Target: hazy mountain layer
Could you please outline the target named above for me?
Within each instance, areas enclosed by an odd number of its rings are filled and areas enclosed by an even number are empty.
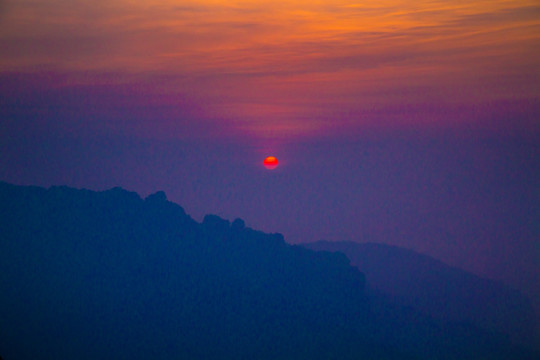
[[[369,297],[365,292],[365,276],[342,254],[314,251],[286,244],[280,234],[265,234],[245,227],[243,221],[238,219],[231,223],[211,214],[198,224],[179,206],[166,200],[165,193],[159,192],[143,200],[136,194],[117,188],[102,192],[55,187],[48,189],[0,184],[0,353],[4,359],[298,359],[398,359],[417,358],[460,359],[494,359],[533,358],[531,354],[510,345],[504,338],[468,325],[452,324],[430,318],[412,310]]]
[[[532,345],[537,327],[535,313],[529,300],[519,292],[509,288],[499,282],[483,278],[445,264],[433,258],[407,249],[380,243],[365,243],[320,241],[314,243],[304,244],[306,248],[321,251],[341,252],[351,260],[351,264],[355,266],[366,275],[368,287],[371,293],[389,296],[394,303],[413,308],[429,316],[459,323],[470,323],[481,328],[506,334],[516,343]]]

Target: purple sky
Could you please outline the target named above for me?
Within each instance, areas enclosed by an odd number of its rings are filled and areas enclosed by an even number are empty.
[[[505,280],[540,300],[540,211],[540,8],[536,1],[417,1],[367,1],[360,4],[344,1],[226,1],[163,1],[160,6],[147,1],[0,1],[0,180],[27,185],[65,185],[100,190],[118,186],[146,195],[162,189],[198,221],[208,212],[230,219],[241,216],[251,228],[283,233],[291,244],[323,239],[384,242],[411,248],[479,274]],[[267,155],[276,155],[281,165],[270,172],[261,165]]]

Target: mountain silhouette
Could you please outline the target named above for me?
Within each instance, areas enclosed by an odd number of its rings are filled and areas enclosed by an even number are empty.
[[[537,328],[535,312],[529,300],[519,292],[510,288],[499,282],[483,278],[443,263],[426,255],[395,246],[378,243],[365,243],[320,241],[306,244],[306,248],[321,251],[341,252],[351,260],[351,264],[355,266],[366,275],[368,287],[371,293],[389,296],[394,303],[413,308],[429,316],[449,321],[469,323],[479,327],[502,333],[510,337],[513,342],[532,346]]]
[[[370,297],[365,288],[366,277],[341,253],[319,252],[287,244],[281,234],[267,234],[251,229],[240,218],[231,222],[208,214],[201,223],[194,221],[180,206],[169,201],[161,191],[142,199],[135,193],[118,188],[100,192],[62,187],[40,188],[0,184],[0,351],[4,359],[268,359],[533,359],[536,354],[515,346],[499,335],[473,326],[441,321],[411,309]]]

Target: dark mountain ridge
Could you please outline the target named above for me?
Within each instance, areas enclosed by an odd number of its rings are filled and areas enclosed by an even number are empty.
[[[413,359],[424,358],[457,359],[495,359],[534,358],[532,353],[514,346],[498,335],[472,327],[438,321],[399,306],[374,301],[365,292],[365,276],[341,253],[317,252],[287,244],[280,234],[267,234],[248,228],[240,218],[231,222],[209,214],[201,224],[190,218],[180,206],[168,201],[162,191],[142,199],[136,194],[117,188],[101,192],[59,187],[45,188],[16,186],[0,182],[0,353],[4,359],[87,359],[104,358],[127,359],[360,359]]]

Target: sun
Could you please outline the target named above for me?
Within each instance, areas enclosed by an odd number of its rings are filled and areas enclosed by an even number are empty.
[[[276,157],[272,156],[269,156],[264,159],[263,163],[266,169],[271,170],[275,169],[278,165],[278,161]]]

